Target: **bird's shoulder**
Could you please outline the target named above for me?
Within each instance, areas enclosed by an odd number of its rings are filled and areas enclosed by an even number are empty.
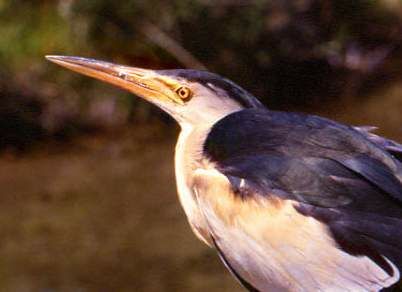
[[[220,160],[238,155],[242,155],[271,152],[285,152],[289,155],[305,155],[317,153],[319,150],[322,156],[326,150],[329,154],[334,151],[341,151],[346,153],[367,152],[392,165],[393,163],[384,152],[371,141],[365,137],[364,133],[353,127],[319,116],[300,113],[273,111],[265,109],[246,109],[229,115],[217,122],[212,128],[207,137],[204,147],[205,153],[215,159]]]
[[[297,194],[301,192],[306,194],[298,199],[313,198],[307,194],[319,192],[324,188],[333,187],[326,197],[337,192],[347,194],[336,198],[339,205],[349,200],[350,193],[338,188],[346,186],[356,188],[362,181],[375,186],[401,203],[402,199],[402,174],[400,162],[383,148],[372,141],[360,131],[350,126],[317,116],[295,113],[278,112],[259,109],[252,109],[237,112],[228,116],[216,123],[207,136],[204,146],[204,154],[217,165],[221,172],[232,178],[234,187],[237,178],[246,179],[254,190],[269,188],[280,188]],[[320,199],[321,204],[325,204],[325,200]],[[309,192],[305,192],[308,187]]]

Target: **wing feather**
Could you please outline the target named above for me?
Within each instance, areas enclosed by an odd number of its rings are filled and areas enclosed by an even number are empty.
[[[386,150],[387,151],[397,159],[402,162],[402,146],[401,144],[391,140],[372,133],[372,131],[377,130],[377,127],[365,126],[367,127],[353,127],[360,132],[365,136],[371,141],[380,147]]]

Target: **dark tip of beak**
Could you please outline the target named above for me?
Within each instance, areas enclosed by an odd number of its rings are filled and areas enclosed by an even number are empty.
[[[79,66],[88,67],[96,70],[100,70],[102,71],[109,68],[115,67],[117,65],[112,63],[94,59],[90,58],[79,57],[73,56],[50,55],[49,55],[44,56],[48,60],[52,62],[60,65],[65,64],[70,64]]]
[[[81,57],[72,56],[58,55],[46,55],[45,58],[51,61],[57,60],[62,61],[80,62],[84,61],[88,62],[91,61],[95,62],[99,62],[99,61],[94,59]]]
[[[46,55],[45,58],[50,61],[55,62],[61,62],[59,61],[73,63],[77,64],[84,63],[84,62],[87,63],[94,62],[92,63],[99,62],[98,60],[87,58],[71,56],[53,55]]]
[[[45,58],[51,61],[56,60],[61,60],[65,58],[69,58],[67,56],[55,55],[46,55]],[[75,57],[69,57],[72,58],[77,58]]]

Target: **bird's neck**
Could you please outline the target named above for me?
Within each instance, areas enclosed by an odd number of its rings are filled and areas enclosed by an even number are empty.
[[[192,186],[192,175],[202,162],[202,150],[204,142],[211,126],[206,124],[202,127],[196,127],[189,125],[183,126],[176,145],[175,154],[175,169],[177,189],[180,202],[184,210],[190,224],[194,232],[200,239],[208,244],[206,237],[202,235],[203,225],[202,215],[200,213]]]
[[[175,160],[176,176],[178,187],[180,193],[180,187],[185,185],[188,186],[191,182],[191,175],[194,170],[201,166],[203,158],[203,149],[204,143],[212,125],[205,125],[196,127],[192,125],[183,125],[176,145],[175,154]]]
[[[202,162],[202,155],[204,143],[209,133],[212,128],[213,124],[206,123],[204,124],[195,125],[187,124],[181,125],[181,130],[176,147],[176,157],[178,154],[187,165],[192,168],[199,166],[198,164]]]

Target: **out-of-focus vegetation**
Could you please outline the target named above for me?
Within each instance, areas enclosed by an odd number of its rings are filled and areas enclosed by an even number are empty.
[[[0,111],[1,115],[0,130],[3,138],[0,144],[24,147],[34,139],[46,137],[66,137],[78,131],[120,126],[132,120],[143,121],[155,114],[151,107],[127,94],[48,64],[42,57],[47,54],[66,54],[96,57],[117,62],[153,68],[204,67],[224,75],[238,82],[273,108],[310,110],[325,107],[339,101],[364,98],[399,80],[402,66],[402,3],[398,0],[317,1],[313,0],[283,1],[202,0],[194,1],[179,0],[171,1],[111,1],[105,0],[89,1],[83,0],[43,1],[1,0],[0,5]],[[14,125],[15,131],[9,131],[11,120]]]
[[[380,125],[385,134],[402,141],[402,2],[398,0],[286,0],[282,1],[246,0],[147,1],[71,0],[38,1],[0,0],[0,152],[0,179],[2,188],[0,216],[0,291],[234,291],[238,287],[220,265],[216,257],[194,239],[176,200],[173,179],[173,147],[176,130],[168,118],[158,110],[131,95],[109,86],[72,73],[46,61],[43,55],[50,54],[75,55],[98,58],[135,66],[159,69],[184,67],[205,68],[231,78],[253,93],[271,108],[315,112],[350,123]]]

